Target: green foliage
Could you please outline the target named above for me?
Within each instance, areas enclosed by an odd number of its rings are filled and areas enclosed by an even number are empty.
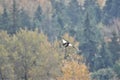
[[[116,74],[117,72],[117,77],[120,78],[120,60],[119,60],[117,61],[116,62],[114,66],[113,67],[114,72],[115,71]]]
[[[83,24],[83,18],[84,20],[83,16],[83,12],[85,11],[83,11],[81,6],[77,0],[71,0],[68,5],[67,8],[66,12],[68,17],[69,17],[69,24],[70,25],[66,26],[66,30],[68,31],[70,35],[75,36],[77,37],[75,38],[80,39],[79,37],[81,37],[81,32]],[[78,36],[76,36],[76,34],[80,35]]]
[[[64,61],[64,53],[63,49],[60,48],[59,41],[56,41],[52,44],[49,42],[47,36],[42,33],[43,32],[39,33],[38,30],[32,31],[30,31],[26,29],[24,30],[20,29],[20,31],[13,35],[8,35],[7,32],[3,31],[0,32],[0,77],[1,75],[0,79],[5,80],[7,79],[12,80],[34,80],[42,80],[57,79],[58,77],[58,76],[62,75],[61,70],[62,65],[61,62]],[[74,69],[78,68],[79,70],[79,75],[76,71],[76,74],[78,74],[77,76],[78,78],[81,71],[85,72],[83,74],[80,78],[84,79],[82,78],[83,75],[86,80],[89,80],[89,72],[86,66],[82,61],[81,59],[82,57],[76,54],[70,57],[71,60],[68,62],[72,63],[72,67],[76,66],[75,67]],[[74,45],[78,46],[78,42],[75,42],[74,39],[74,38],[68,36],[70,35],[66,34],[65,33],[65,37],[69,38],[71,42],[74,42]],[[68,53],[75,53],[74,49],[71,48],[72,50],[67,52],[68,55],[69,55]],[[80,63],[81,60],[81,65],[77,62],[72,62],[73,59],[75,61],[80,58],[79,63]],[[67,63],[64,63],[64,65],[67,65]],[[74,76],[72,73],[71,76]],[[82,70],[80,69],[83,68]]]
[[[8,33],[13,34],[17,31],[20,29],[18,28],[23,28],[27,27],[29,30],[31,27],[31,22],[30,18],[26,12],[26,11],[22,9],[20,10],[19,11],[17,4],[16,6],[16,2],[17,1],[13,0],[12,11],[8,10],[7,7],[3,7],[3,9],[4,9],[2,14],[0,16],[0,29],[5,30],[7,30]]]
[[[29,19],[31,19],[28,14],[27,14],[25,10],[21,9],[19,12],[19,16],[18,14],[19,18],[18,16],[19,22],[19,28],[24,28],[31,29],[32,24],[31,26],[31,20]]]
[[[1,13],[0,22],[0,29],[6,30],[10,30],[9,29],[11,25],[10,15],[9,14],[5,6],[2,14]]]
[[[101,69],[91,74],[92,80],[113,80],[113,77],[116,77],[116,75],[112,69],[110,68],[104,68],[106,69]]]
[[[97,3],[93,0],[85,0],[84,9],[85,7],[85,13],[87,13],[89,15],[90,19],[90,24],[93,26],[98,24],[101,20],[101,12],[100,8]],[[85,17],[84,16],[84,18],[85,18]]]
[[[120,1],[118,0],[107,0],[106,3],[106,4],[103,10],[103,23],[106,24],[111,24],[114,18],[120,18],[120,10],[119,12],[120,5]]]
[[[76,23],[77,25],[80,18],[80,6],[77,0],[71,0],[67,8],[67,14],[70,18],[71,23],[71,27],[73,24],[75,27]]]
[[[41,25],[43,17],[43,12],[41,7],[40,4],[37,8],[37,9],[34,14],[33,22],[33,26],[38,28],[39,27],[42,31],[42,26]],[[34,27],[33,29],[35,29]]]
[[[97,70],[102,68],[106,68],[111,67],[113,66],[112,57],[110,50],[109,50],[107,45],[104,41],[101,45],[101,46],[100,50],[99,55],[96,61],[97,61]]]
[[[80,46],[81,51],[82,49],[83,55],[84,55],[86,59],[86,63],[89,65],[90,69],[90,71],[94,71],[96,66],[95,62],[96,54],[98,54],[98,50],[97,47],[100,42],[101,38],[100,34],[97,30],[97,27],[96,26],[92,26],[90,23],[90,18],[87,12],[86,17],[86,18],[84,22],[84,28],[82,38],[83,36],[83,42]]]
[[[11,14],[12,18],[12,26],[10,28],[10,33],[13,34],[17,31],[19,27],[18,24],[19,23],[18,20],[18,10],[16,2],[16,0],[11,0],[13,1],[12,10],[12,16]]]
[[[118,41],[117,40],[119,39],[116,34],[116,33],[113,32],[113,36],[110,43],[109,44],[109,49],[112,54],[111,54],[113,61],[114,64],[119,58],[120,56],[119,52],[120,54],[120,45]]]
[[[20,79],[33,80],[33,79],[37,80],[41,79],[42,80],[51,78],[55,78],[59,73],[60,75],[59,68],[59,64],[61,60],[59,59],[63,59],[64,54],[60,54],[64,51],[59,45],[59,41],[57,39],[61,38],[61,37],[64,33],[68,32],[68,33],[67,35],[66,33],[64,38],[73,43],[71,44],[74,44],[77,40],[80,44],[76,46],[76,47],[80,46],[80,50],[82,50],[82,54],[86,60],[86,63],[90,70],[95,72],[99,74],[99,70],[110,67],[111,68],[115,67],[114,71],[119,75],[119,62],[115,62],[118,61],[120,56],[119,54],[120,52],[119,35],[113,34],[111,35],[112,30],[108,30],[109,27],[107,26],[101,25],[103,26],[99,28],[98,24],[100,23],[109,24],[113,22],[113,18],[114,19],[114,29],[119,29],[119,21],[120,13],[119,8],[120,1],[118,0],[106,0],[106,3],[104,7],[100,9],[100,7],[96,2],[96,0],[84,0],[84,4],[80,6],[79,0],[50,0],[50,2],[48,2],[51,6],[47,5],[47,6],[43,4],[39,4],[36,8],[36,6],[32,9],[27,10],[27,6],[21,5],[24,0],[11,0],[13,1],[11,5],[7,5],[7,1],[1,0],[0,7],[0,30],[5,30],[8,32],[0,31],[0,66],[0,77],[4,79],[8,78],[8,77],[12,80],[16,79],[16,80]],[[66,53],[70,53],[71,54],[76,52],[76,50],[70,47],[66,49]],[[104,37],[109,37],[110,41],[108,42],[104,41]],[[70,38],[68,38],[68,34],[69,34],[76,39]],[[19,28],[32,30],[34,31],[22,30]],[[98,0],[100,5],[102,0]],[[39,31],[35,31],[36,27],[37,27]],[[102,78],[102,76],[100,76],[98,80]],[[103,28],[106,28],[107,27],[107,31]],[[28,1],[31,3],[32,0]],[[13,35],[6,34],[9,33]],[[116,18],[118,18],[117,22]],[[8,73],[5,71],[9,71]],[[37,4],[37,1],[33,1],[36,2]],[[46,35],[42,34],[45,33]],[[18,2],[21,1],[21,3]],[[3,7],[1,5],[2,3]],[[33,13],[30,12],[33,11]],[[100,34],[102,33],[103,35]]]
[[[61,35],[65,33],[66,29],[66,27],[68,27],[70,23],[69,17],[67,16],[66,11],[66,4],[65,6],[64,0],[63,1],[63,2],[61,1],[51,0],[51,2],[53,9],[52,15],[51,26],[53,27],[50,27],[48,32],[47,32],[49,37],[53,42],[56,37],[60,37]]]

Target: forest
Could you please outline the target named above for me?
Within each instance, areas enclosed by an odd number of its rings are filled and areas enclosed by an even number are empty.
[[[0,0],[0,80],[120,80],[120,0]],[[62,44],[62,38],[70,42],[74,47],[69,46],[65,48]],[[78,48],[80,52],[77,51]]]

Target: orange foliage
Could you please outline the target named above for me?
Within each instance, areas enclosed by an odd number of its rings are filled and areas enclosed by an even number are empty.
[[[105,6],[106,0],[97,0],[97,2],[99,5],[101,9]]]
[[[82,62],[82,57],[74,54],[75,55],[70,55],[69,54],[70,58],[69,60],[64,60],[62,64],[63,64],[61,70],[63,74],[62,76],[57,78],[57,80],[90,80],[89,76],[89,72],[88,69],[84,63],[80,62],[81,60]],[[78,61],[79,59],[80,61]]]

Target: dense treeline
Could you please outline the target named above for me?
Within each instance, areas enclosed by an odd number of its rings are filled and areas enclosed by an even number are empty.
[[[99,3],[95,0],[84,0],[84,4],[79,4],[78,0],[70,0],[66,5],[66,0],[60,0],[62,1],[56,0],[50,0],[52,8],[50,13],[48,9],[49,15],[45,13],[41,5],[37,5],[39,6],[34,10],[32,17],[29,14],[24,8],[18,8],[20,7],[19,3],[16,2],[16,0],[10,0],[13,1],[12,7],[10,10],[5,6],[7,5],[3,3],[3,10],[0,14],[0,29],[2,30],[6,30],[8,34],[4,34],[8,36],[14,36],[14,37],[18,35],[20,28],[24,29],[33,30],[33,31],[37,28],[38,28],[38,32],[42,32],[46,35],[48,36],[48,41],[50,41],[49,44],[45,43],[44,45],[48,46],[52,44],[57,40],[59,40],[64,33],[69,33],[73,38],[81,44],[77,47],[82,51],[81,56],[82,54],[85,60],[85,63],[89,69],[89,70],[91,74],[91,78],[97,80],[116,80],[120,78],[120,58],[119,60],[120,54],[120,10],[119,12],[120,5],[120,1],[118,0],[105,0],[105,5],[101,7],[100,3]],[[37,53],[38,48],[34,45],[38,45],[37,42],[40,42],[29,38],[24,38],[29,41],[29,39],[33,41],[32,43],[36,42],[36,44],[33,44],[33,45],[27,53],[28,53],[34,52],[35,51],[31,51],[31,50],[35,48]],[[16,49],[16,47],[13,47],[14,51],[14,55],[18,55],[19,49]],[[28,62],[25,62],[30,66],[26,66],[31,68],[30,65],[32,61],[28,60]],[[20,62],[20,64],[15,63],[17,64],[15,65],[24,65],[25,63]],[[64,75],[60,78],[56,78],[58,79],[62,79],[62,80],[66,79],[62,77],[66,76]],[[23,35],[27,34],[28,33],[21,33],[22,35],[20,36],[28,37]],[[30,44],[30,43],[24,46],[21,45],[21,47],[26,48],[26,46]],[[75,63],[67,62],[69,66],[69,64],[77,64]],[[14,61],[14,60],[13,56],[9,58]],[[6,45],[17,45],[10,43]],[[49,50],[44,50],[47,52],[41,52],[44,53],[49,52]],[[25,55],[26,52],[23,52],[20,54]],[[3,43],[2,41],[1,44],[6,43],[3,39]],[[50,57],[50,54],[45,54],[48,56]],[[13,71],[12,73],[14,74],[14,70],[9,69]],[[31,37],[32,33],[28,36]],[[13,66],[13,63],[9,65]],[[20,70],[24,68],[22,66]],[[35,39],[36,40],[37,39],[37,35]],[[3,51],[5,51],[6,52],[7,51],[3,49]],[[54,62],[50,64],[51,66]],[[19,45],[21,43],[19,42],[18,42]],[[25,40],[21,41],[21,42],[25,42],[23,41]],[[37,76],[39,75],[35,75],[33,76]],[[39,68],[38,66],[36,69]],[[65,74],[66,72],[63,71]],[[57,60],[56,57],[55,60]],[[22,72],[21,75],[23,75]],[[63,52],[58,52],[61,53]],[[43,63],[46,64],[48,63]],[[12,68],[14,67],[9,67]]]
[[[70,57],[67,58],[69,59],[64,59],[64,55],[65,53],[64,49],[59,46],[59,41],[55,41],[52,45],[47,39],[47,35],[46,37],[43,33],[39,33],[38,30],[33,31],[23,30],[18,31],[16,34],[11,36],[12,35],[7,34],[7,32],[3,31],[0,32],[0,80],[52,80],[58,80],[75,79],[80,80],[84,79],[86,80],[90,80],[88,68],[86,66],[83,62],[83,60],[82,56],[75,54],[75,52],[74,48],[72,51],[74,51],[73,53],[68,51],[66,52]],[[72,37],[65,35],[66,36],[72,40],[70,41],[74,41],[74,39]],[[77,67],[80,70],[76,70]],[[76,44],[75,41],[74,43]],[[74,68],[74,72],[73,70]],[[74,76],[75,75],[77,76]],[[80,75],[82,76],[79,76]]]

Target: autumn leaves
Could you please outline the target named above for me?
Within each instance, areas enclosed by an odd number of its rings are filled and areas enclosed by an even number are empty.
[[[55,42],[51,43],[48,41],[47,36],[42,33],[39,33],[37,30],[33,31],[24,30],[20,30],[20,31],[13,35],[10,35],[6,33],[8,32],[2,31],[0,33],[0,75],[3,80],[7,79],[12,80],[19,80],[23,79],[28,80],[51,80],[49,79],[58,80],[89,80],[89,72],[86,66],[83,62],[83,57],[79,55],[75,54],[75,49],[70,47],[66,48],[66,53],[62,47],[60,47],[60,41],[56,40]],[[75,39],[71,37],[67,34],[66,34],[63,36],[67,39],[69,39],[72,44],[76,46],[78,45],[78,42],[74,40]],[[64,59],[64,54],[65,52],[68,56],[68,58],[66,59]]]

